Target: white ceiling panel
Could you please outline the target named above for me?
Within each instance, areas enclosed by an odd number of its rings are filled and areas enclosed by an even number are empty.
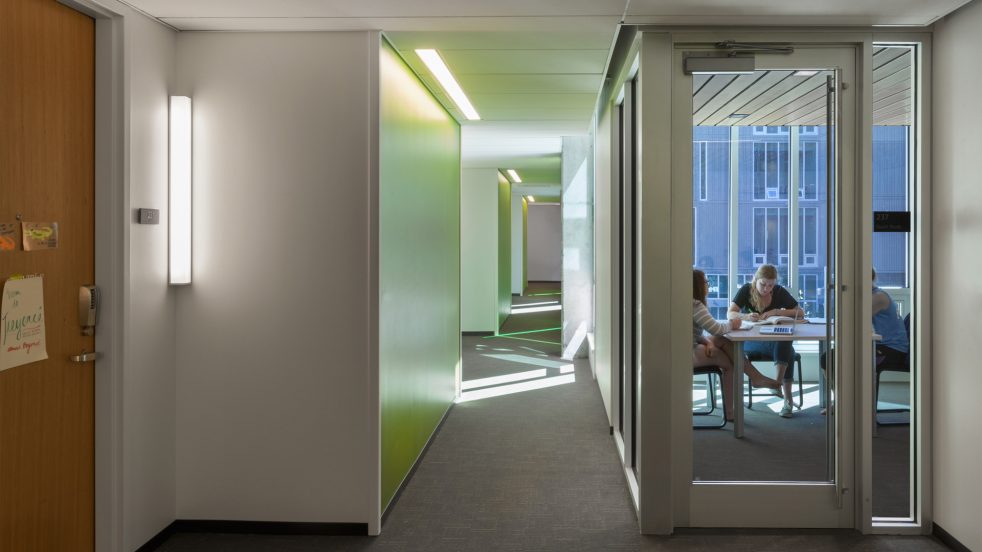
[[[596,94],[600,90],[603,78],[601,73],[587,74],[472,74],[458,75],[457,79],[463,89],[482,92],[489,91],[506,94],[572,93],[573,94],[589,94],[596,98]]]
[[[494,0],[123,0],[128,4],[182,31],[335,31],[380,30],[462,125],[462,167],[510,168],[527,171],[541,183],[558,184],[561,136],[587,133],[595,101],[601,87],[608,53],[618,24],[751,25],[819,25],[928,24],[969,1],[961,0]],[[736,112],[752,112],[755,121],[787,121],[791,117],[808,117],[816,86],[802,84],[805,79],[773,70],[760,76],[719,79],[698,76],[694,100],[698,124],[741,124],[728,116]],[[874,120],[882,124],[905,124],[910,113],[909,61],[902,52],[878,50],[874,58]],[[414,53],[415,48],[436,48],[441,54],[482,117],[481,121],[466,121]]]
[[[868,25],[928,25],[971,0],[742,0],[632,0],[629,5],[625,22],[635,24],[688,25]]]
[[[499,50],[577,50],[582,49],[609,50],[612,40],[612,28],[617,24],[618,18],[601,18],[602,23],[598,26],[601,30],[575,32],[539,29],[532,31],[501,30],[490,32],[463,32],[449,31],[420,33],[414,32],[385,31],[386,37],[403,50],[413,50],[419,48],[436,48],[452,50],[484,49]]]
[[[410,32],[426,32],[469,31],[485,33],[500,31],[506,32],[519,31],[533,32],[540,29],[548,29],[558,32],[578,33],[583,32],[592,34],[604,29],[609,29],[611,38],[621,16],[545,17],[361,17],[245,17],[230,15],[223,17],[203,17],[175,16],[158,18],[163,22],[179,30],[196,31],[343,31],[374,30]]]
[[[440,53],[455,75],[480,74],[598,74],[603,72],[607,57],[608,51],[604,50],[441,50]]]
[[[302,18],[317,17],[348,18],[456,17],[475,17],[515,16],[530,17],[623,15],[625,0],[537,0],[533,2],[526,0],[433,0],[155,0],[126,0],[130,4],[158,17],[230,17],[270,18],[283,17]]]

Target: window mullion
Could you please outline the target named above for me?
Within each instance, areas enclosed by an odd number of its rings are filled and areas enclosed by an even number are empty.
[[[729,158],[729,205],[728,220],[729,232],[728,265],[727,273],[729,286],[728,293],[729,297],[734,296],[737,283],[739,236],[739,153],[740,147],[738,126],[730,126]],[[753,184],[751,184],[751,193],[753,193]],[[753,173],[750,178],[753,182]]]
[[[789,138],[790,142],[789,146],[788,163],[789,176],[788,194],[789,240],[788,280],[787,285],[793,296],[797,297],[799,288],[798,282],[800,253],[799,248],[800,225],[799,206],[800,168],[799,126],[791,126]]]

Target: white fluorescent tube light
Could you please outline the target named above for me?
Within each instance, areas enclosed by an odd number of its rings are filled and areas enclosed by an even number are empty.
[[[816,75],[820,71],[816,70],[800,70],[793,73],[793,76],[807,77]]]
[[[169,284],[191,284],[192,172],[192,121],[191,98],[184,96],[170,96],[170,151],[169,214]]]
[[[518,174],[517,173],[514,169],[509,169],[505,172],[507,172],[511,179],[513,183],[521,183],[522,181]]]
[[[417,54],[430,70],[466,117],[470,120],[480,120],[480,117],[459,85],[437,51],[433,49],[416,49]]]

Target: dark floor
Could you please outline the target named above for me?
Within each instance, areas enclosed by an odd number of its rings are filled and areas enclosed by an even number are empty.
[[[379,537],[282,536],[213,534],[175,534],[159,550],[164,552],[357,551],[637,551],[641,550],[788,551],[852,550],[859,551],[919,551],[946,550],[939,542],[927,537],[864,537],[854,532],[807,533],[775,532],[738,533],[686,532],[670,537],[641,536],[597,388],[586,361],[564,362],[559,354],[559,310],[513,315],[502,329],[503,337],[464,337],[463,379],[465,400],[454,407],[389,514]],[[559,295],[517,298],[516,303],[542,298],[557,300]],[[485,398],[466,393],[490,389]],[[485,379],[511,375],[507,381]]]

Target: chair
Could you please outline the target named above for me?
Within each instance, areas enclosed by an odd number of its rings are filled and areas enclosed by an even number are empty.
[[[880,409],[878,405],[879,390],[881,373],[887,371],[910,373],[910,369],[909,354],[904,356],[903,362],[885,362],[876,366],[874,403],[876,406],[876,424],[885,426],[894,425],[909,425],[910,421],[909,416],[906,421],[880,421],[878,413],[895,413],[910,412],[910,407],[885,409]],[[904,325],[908,340],[908,345],[910,342],[910,321],[911,317],[908,313],[904,318]]]
[[[799,399],[796,405],[799,410],[803,407],[803,392],[802,369],[802,364],[801,355],[795,351],[793,362],[797,369],[797,378]],[[772,397],[772,394],[754,393],[753,385],[749,381],[748,376],[748,408],[752,408],[753,404],[752,401],[754,396],[765,396]],[[747,354],[750,361],[771,361],[774,359],[771,356],[763,353],[752,353]]]
[[[693,416],[708,416],[714,413],[717,408],[716,393],[716,382],[722,383],[723,370],[717,366],[701,366],[693,368],[693,375],[705,375],[707,378],[707,401],[709,405],[707,409],[693,411]],[[718,425],[698,424],[693,422],[693,429],[719,429],[725,427],[726,421],[727,406],[724,400],[723,409],[723,413],[721,421]]]

